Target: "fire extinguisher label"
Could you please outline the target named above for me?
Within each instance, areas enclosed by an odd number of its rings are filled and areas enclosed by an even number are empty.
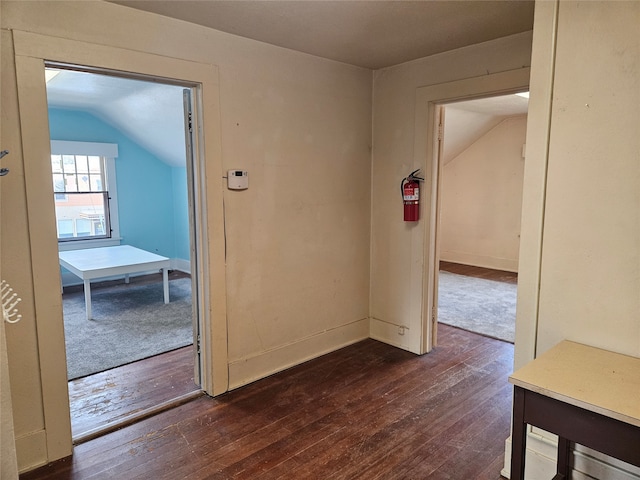
[[[405,186],[403,195],[404,201],[418,201],[419,199],[419,188],[410,187],[406,187]]]

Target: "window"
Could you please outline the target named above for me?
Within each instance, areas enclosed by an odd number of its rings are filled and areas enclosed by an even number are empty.
[[[51,165],[58,239],[60,243],[87,240],[93,241],[118,238],[117,213],[117,202],[115,202],[115,172],[114,159],[117,154],[117,145],[79,142],[66,142],[52,141]]]

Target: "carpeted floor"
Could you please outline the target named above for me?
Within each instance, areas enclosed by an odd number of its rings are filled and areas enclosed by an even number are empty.
[[[508,283],[456,274],[440,270],[439,282],[438,307],[438,321],[442,323],[513,343],[515,339],[515,324],[517,285]]]
[[[68,380],[82,377],[188,345],[193,343],[191,300],[191,278],[177,278],[169,281],[170,303],[165,305],[163,299],[162,282],[143,284],[120,284],[103,288],[92,288],[92,320],[86,321],[85,314],[84,293],[80,291],[63,295],[63,301]]]

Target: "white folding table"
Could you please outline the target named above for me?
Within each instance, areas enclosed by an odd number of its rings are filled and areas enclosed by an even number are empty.
[[[86,314],[87,320],[91,319],[91,299],[90,282],[95,279],[112,276],[125,275],[125,283],[129,283],[129,274],[161,269],[163,274],[164,304],[169,303],[168,271],[170,264],[169,258],[165,257],[127,245],[58,252],[60,265],[67,269],[82,279],[84,283]]]

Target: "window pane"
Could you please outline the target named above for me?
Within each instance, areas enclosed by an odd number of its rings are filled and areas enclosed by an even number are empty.
[[[101,237],[107,237],[111,234],[108,222],[108,197],[106,193],[70,193],[66,195],[66,201],[60,201],[56,199],[55,205],[56,217],[58,220],[58,227],[59,239],[83,239]],[[64,221],[64,228],[60,225]],[[75,223],[75,232],[72,230]]]
[[[105,234],[105,229],[104,218],[103,216],[102,220],[98,219],[94,220],[93,221],[94,234],[98,236],[104,236]]]
[[[66,238],[73,237],[73,220],[69,219],[61,219],[57,221],[58,237],[61,238]]]
[[[90,236],[92,232],[91,231],[91,226],[92,222],[90,220],[82,218],[78,218],[80,219],[76,219],[76,236],[81,237],[86,236]]]
[[[77,176],[78,186],[78,191],[84,192],[88,192],[92,190],[91,189],[89,182],[89,177],[87,174],[81,175],[80,174]]]
[[[91,186],[90,190],[93,191],[103,191],[104,189],[102,182],[102,178],[101,177],[96,175],[92,175],[90,179]]]
[[[101,157],[97,156],[90,156],[88,157],[89,167],[89,171],[92,173],[102,173],[102,166]]]
[[[61,155],[53,155],[51,156],[52,162],[52,172],[55,173],[62,173],[62,159]]]
[[[75,192],[78,190],[76,180],[76,175],[74,174],[65,174],[64,179],[65,187],[65,191],[68,192]]]
[[[54,192],[64,192],[65,190],[64,182],[64,178],[62,174],[54,174],[53,177],[53,182]]]
[[[75,164],[75,157],[72,155],[63,155],[62,158],[63,164],[63,168],[65,173],[75,173],[76,169]]]
[[[77,173],[87,173],[89,172],[88,165],[87,156],[77,155],[75,156],[76,162]]]
[[[109,194],[105,191],[107,187],[106,182],[105,161],[102,157],[87,155],[51,155],[55,206],[58,228],[59,240],[68,240],[99,238],[111,238],[111,228],[109,218]]]

